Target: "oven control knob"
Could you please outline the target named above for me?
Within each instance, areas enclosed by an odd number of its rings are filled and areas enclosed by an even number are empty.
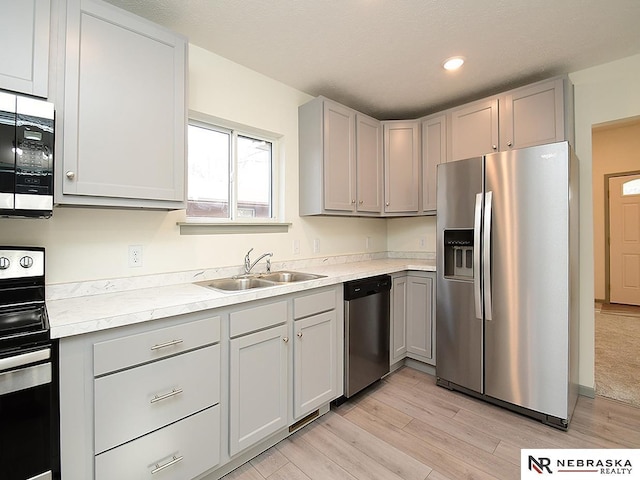
[[[28,268],[32,267],[33,263],[33,258],[29,256],[23,256],[20,260],[20,265],[24,268]]]
[[[5,270],[9,268],[10,264],[10,260],[6,257],[0,257],[0,270]]]

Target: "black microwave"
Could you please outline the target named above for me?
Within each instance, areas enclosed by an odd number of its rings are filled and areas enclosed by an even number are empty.
[[[53,103],[0,91],[0,216],[41,217],[51,217],[53,208],[54,128],[54,108]]]

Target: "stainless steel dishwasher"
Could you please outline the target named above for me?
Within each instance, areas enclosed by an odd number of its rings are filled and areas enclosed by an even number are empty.
[[[345,323],[345,382],[344,395],[347,399],[373,383],[389,372],[389,362],[390,300],[391,278],[388,274],[344,283]]]

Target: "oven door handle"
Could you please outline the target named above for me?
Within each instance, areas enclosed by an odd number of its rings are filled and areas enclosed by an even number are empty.
[[[0,396],[51,383],[52,381],[52,370],[51,363],[47,362],[23,368],[0,373]]]
[[[11,357],[0,359],[0,372],[18,367],[19,367],[46,360],[51,358],[51,352],[50,348],[47,348],[23,354],[19,354]]]

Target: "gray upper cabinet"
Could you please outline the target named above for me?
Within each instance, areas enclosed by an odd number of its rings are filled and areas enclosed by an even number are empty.
[[[451,110],[450,117],[449,149],[451,156],[450,160],[458,160],[487,154],[498,150],[499,143],[498,108],[498,98],[492,98],[474,102]]]
[[[500,150],[506,150],[520,148],[555,142],[568,139],[565,135],[564,94],[563,79],[556,80],[540,83],[512,91],[500,99]]]
[[[449,155],[448,160],[453,161],[482,155],[494,152],[526,147],[566,140],[573,141],[573,93],[571,84],[567,78],[555,78],[510,91],[503,94],[474,102],[450,110]]]
[[[425,213],[431,212],[435,213],[436,209],[436,194],[437,172],[437,165],[446,162],[447,142],[447,128],[446,115],[442,114],[437,114],[432,116],[422,119],[422,183],[423,196],[422,209]]]
[[[14,91],[47,98],[48,93],[49,37],[50,31],[50,0],[0,0],[0,89]]]
[[[355,112],[338,104],[325,101],[323,110],[324,116],[324,127],[325,135],[323,136],[324,160],[324,207],[326,210],[353,211],[355,204],[355,126],[354,122]]]
[[[380,214],[382,207],[382,142],[380,122],[323,97],[319,97],[299,107],[300,207],[300,215],[313,215],[324,214],[331,215]]]
[[[355,208],[355,111],[322,97],[319,97],[299,107],[299,189],[300,215],[335,214],[351,214]]]
[[[390,121],[383,122],[384,142],[385,204],[385,213],[399,214],[418,213],[420,206],[419,202],[420,188],[419,176],[420,168],[420,123],[416,121]]]
[[[380,121],[359,113],[356,116],[356,159],[357,197],[356,210],[360,212],[381,213],[383,202],[383,163],[382,140],[382,127]]]
[[[567,76],[539,82],[433,114],[417,120],[397,120],[380,122],[321,96],[299,107],[300,187],[300,215],[322,215],[397,216],[432,215],[436,213],[437,164],[513,149],[567,140],[573,144],[573,87]]]
[[[102,206],[168,208],[185,208],[186,125],[186,100],[187,42],[185,38],[136,16],[98,0],[67,0],[64,90],[64,110],[61,161],[56,192],[56,203]]]

